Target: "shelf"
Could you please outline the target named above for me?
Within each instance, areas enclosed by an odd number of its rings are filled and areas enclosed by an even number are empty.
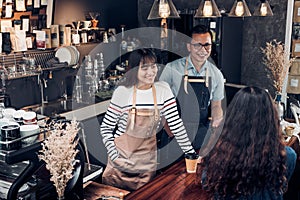
[[[105,31],[105,28],[102,28],[97,27],[93,28],[88,28],[74,29],[73,27],[72,32],[76,32],[77,30],[80,31],[97,31],[98,30]]]

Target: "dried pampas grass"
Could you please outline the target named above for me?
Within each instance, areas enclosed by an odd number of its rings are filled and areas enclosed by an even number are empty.
[[[292,59],[289,58],[290,56],[288,51],[285,51],[283,43],[274,39],[270,42],[266,42],[266,47],[261,49],[264,54],[263,62],[267,68],[267,70],[271,73],[272,77],[270,77],[273,81],[273,85],[278,93],[282,93],[283,84],[286,76],[292,63]]]
[[[71,123],[66,123],[66,127],[62,127],[65,125],[61,123],[55,123],[50,126],[49,133],[47,138],[42,144],[42,150],[40,150],[39,159],[46,161],[46,167],[49,171],[51,175],[50,180],[54,182],[54,185],[58,194],[58,197],[63,197],[65,189],[69,180],[73,177],[74,166],[76,162],[75,157],[79,150],[76,149],[79,139],[76,137],[79,130],[78,126],[78,122],[73,120]]]

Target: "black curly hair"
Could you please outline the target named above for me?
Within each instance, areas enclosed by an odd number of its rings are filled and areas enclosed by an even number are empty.
[[[282,136],[277,111],[270,95],[263,89],[255,87],[245,87],[238,91],[234,97],[227,110],[224,126],[220,137],[215,147],[204,159],[203,165],[207,172],[207,178],[203,186],[207,190],[212,194],[217,194],[219,199],[235,199],[248,196],[265,189],[272,192],[274,196],[278,196],[287,190],[286,165],[286,154],[284,145],[282,142]]]

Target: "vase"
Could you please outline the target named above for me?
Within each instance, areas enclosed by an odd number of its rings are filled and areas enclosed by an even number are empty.
[[[90,22],[92,22],[92,28],[97,28],[98,24],[98,20],[94,19]]]
[[[284,116],[284,104],[281,100],[282,96],[279,92],[277,92],[275,98],[275,102],[278,114],[279,119],[282,120],[283,120]]]

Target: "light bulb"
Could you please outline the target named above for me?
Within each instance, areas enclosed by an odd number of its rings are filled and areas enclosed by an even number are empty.
[[[261,16],[266,16],[267,14],[267,7],[266,3],[262,3],[260,8],[260,12]]]
[[[242,16],[244,13],[244,9],[243,2],[242,1],[238,1],[237,4],[235,11],[236,16]]]
[[[170,13],[170,8],[168,3],[167,0],[160,0],[159,5],[159,15],[160,17],[165,18],[169,17]]]
[[[212,16],[213,12],[212,4],[210,0],[206,0],[204,4],[203,11],[203,16],[207,17]]]

